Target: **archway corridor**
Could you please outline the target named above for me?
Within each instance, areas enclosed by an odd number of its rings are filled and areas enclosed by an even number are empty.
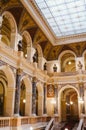
[[[61,91],[60,96],[60,104],[61,114],[60,112],[61,118],[61,124],[63,124],[61,130],[65,130],[67,128],[69,130],[70,130],[75,127],[76,124],[78,124],[79,118],[79,110],[78,99],[78,95],[74,88],[70,87],[69,87],[65,88],[65,89]]]
[[[61,121],[74,120],[78,120],[78,116],[79,118],[78,113],[78,97],[76,91],[72,88],[68,88],[64,89],[61,93]]]

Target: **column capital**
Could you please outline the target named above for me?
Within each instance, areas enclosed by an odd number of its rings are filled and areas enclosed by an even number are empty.
[[[43,87],[46,87],[47,85],[47,83],[45,83],[44,82]]]
[[[32,80],[32,82],[37,82],[38,78],[37,80],[37,77],[33,77]]]
[[[82,82],[78,82],[79,86],[79,87],[83,87],[84,85],[84,83]]]
[[[20,68],[17,69],[17,74],[20,75],[22,74],[23,70]]]
[[[56,84],[53,85],[55,86],[53,87],[58,88],[58,85]]]

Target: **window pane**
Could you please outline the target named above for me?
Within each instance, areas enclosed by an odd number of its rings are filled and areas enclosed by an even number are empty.
[[[69,35],[73,34],[82,33],[86,32],[86,21],[85,23],[86,19],[86,0],[53,0],[53,3],[52,0],[35,0],[35,1],[43,14],[48,23],[56,35],[57,36],[62,36]]]

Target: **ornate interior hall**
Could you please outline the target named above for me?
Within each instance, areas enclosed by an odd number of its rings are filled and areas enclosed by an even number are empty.
[[[23,0],[0,0],[0,130],[82,130],[86,130],[86,0]]]

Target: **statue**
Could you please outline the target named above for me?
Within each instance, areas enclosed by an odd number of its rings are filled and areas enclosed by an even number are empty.
[[[79,69],[82,69],[83,66],[79,60],[77,67],[78,66]]]
[[[36,52],[33,57],[33,62],[36,62]]]
[[[38,52],[36,48],[36,51],[33,57],[33,62],[37,62],[38,64]]]
[[[46,61],[44,65],[44,70],[47,70]]]
[[[57,68],[56,64],[54,64],[53,69],[54,72],[57,72]]]
[[[22,51],[22,41],[19,41],[18,46],[18,51]]]

